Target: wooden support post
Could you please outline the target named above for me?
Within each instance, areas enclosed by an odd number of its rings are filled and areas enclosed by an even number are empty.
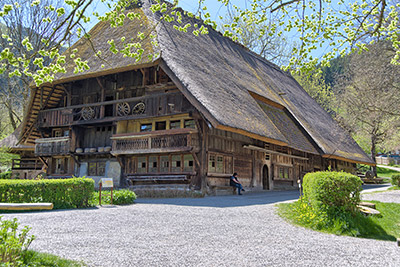
[[[257,151],[254,151],[253,149],[252,154],[252,175],[250,183],[250,186],[253,187],[255,186],[255,184],[257,173],[257,160],[256,155],[257,157]]]
[[[100,79],[97,77],[96,79],[101,89],[101,97],[100,102],[104,102],[105,100],[105,89]],[[101,106],[100,107],[100,118],[104,118],[105,114],[105,106],[103,105]]]

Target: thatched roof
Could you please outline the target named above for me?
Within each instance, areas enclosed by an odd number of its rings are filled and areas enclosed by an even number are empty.
[[[253,53],[247,49],[209,28],[209,34],[196,36],[190,33],[194,28],[189,28],[188,33],[180,32],[173,28],[174,24],[161,20],[161,14],[150,11],[150,0],[143,0],[143,8],[139,11],[142,15],[141,21],[126,19],[124,26],[117,28],[109,28],[105,22],[100,22],[90,31],[91,42],[83,39],[66,52],[67,54],[75,48],[79,49],[78,53],[82,60],[87,60],[91,68],[86,73],[72,74],[72,59],[68,66],[69,73],[56,75],[56,83],[98,76],[129,69],[139,68],[145,65],[158,63],[178,86],[189,100],[206,118],[214,127],[243,133],[258,139],[292,147],[310,153],[321,154],[325,157],[341,159],[353,162],[374,164],[350,136],[334,122],[332,118],[306,93],[290,74],[284,72],[278,67]],[[95,56],[91,46],[102,48],[105,52],[109,46],[106,40],[113,39],[117,42],[123,36],[137,36],[137,31],[149,33],[156,32],[159,47],[155,47],[148,41],[143,44],[150,52],[159,51],[160,56],[149,61],[145,54],[139,63],[131,58],[106,52],[101,55],[110,63],[101,69],[101,60]],[[188,23],[201,25],[200,21],[183,16],[182,26]],[[266,105],[258,103],[259,99],[266,99]],[[277,110],[272,107],[277,106],[282,108]],[[274,103],[268,107],[268,103]]]
[[[13,151],[19,150],[34,149],[34,146],[30,146],[18,144],[18,138],[21,132],[23,125],[24,124],[20,124],[15,131],[0,141],[0,148],[5,148],[3,147],[10,148],[12,152]]]

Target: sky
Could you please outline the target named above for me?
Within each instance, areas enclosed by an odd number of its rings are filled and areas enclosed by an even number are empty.
[[[209,9],[207,10],[210,14],[212,20],[217,22],[217,24],[221,24],[220,16],[225,17],[228,11],[227,7],[223,5],[223,4],[216,0],[205,0],[205,5]],[[198,11],[198,0],[179,0],[179,6],[183,9],[190,12],[195,13]],[[108,9],[101,1],[97,1],[93,8],[90,12],[96,11],[100,14],[104,14]],[[293,31],[293,32],[288,33],[287,37],[289,41],[294,43],[298,41],[299,36],[298,36],[297,32]],[[313,56],[318,57],[322,56],[329,48],[319,48],[311,53]],[[235,0],[234,4],[242,8],[246,8],[248,0]],[[87,29],[91,28],[98,22],[94,18],[88,25]]]

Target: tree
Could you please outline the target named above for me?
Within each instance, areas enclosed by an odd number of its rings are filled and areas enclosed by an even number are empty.
[[[353,55],[350,60],[348,69],[337,84],[339,93],[338,97],[340,105],[340,114],[343,121],[353,133],[357,133],[357,139],[368,138],[372,160],[375,161],[377,146],[384,142],[388,142],[400,126],[400,66],[391,64],[394,52],[389,42],[380,42],[368,47],[368,51]],[[376,176],[376,166],[373,170]]]
[[[316,71],[311,73],[293,73],[293,76],[297,81],[312,98],[326,111],[333,117],[335,117],[337,110],[337,103],[336,96],[333,92],[331,86],[327,85],[323,77],[323,73],[319,71]]]
[[[268,25],[268,31],[259,30],[259,37],[266,35],[274,35],[281,36],[284,32],[289,33],[298,32],[299,47],[293,47],[290,62],[286,67],[314,68],[319,60],[311,53],[319,47],[330,48],[329,52],[322,56],[322,64],[328,64],[329,60],[358,48],[365,49],[367,42],[379,39],[386,39],[390,41],[395,51],[392,61],[398,63],[400,58],[400,45],[399,6],[396,0],[361,0],[357,3],[341,0],[334,3],[329,0],[314,1],[310,0],[246,0],[244,7],[235,6],[231,0],[218,0],[221,5],[234,10],[235,16],[232,23],[226,27],[224,34],[236,40],[241,31],[238,22],[242,21],[248,25],[263,25],[273,13],[278,18],[274,24]],[[98,3],[92,0],[69,0],[64,2],[69,8],[69,12],[64,8],[56,8],[49,4],[48,9],[58,16],[65,16],[58,25],[52,29],[52,33],[42,40],[47,46],[32,56],[18,56],[9,49],[3,47],[0,53],[0,72],[6,71],[6,64],[20,65],[11,75],[19,75],[23,73],[34,78],[36,84],[51,82],[55,73],[65,71],[63,64],[66,58],[61,55],[59,48],[75,33],[79,37],[91,38],[85,33],[85,23],[89,22],[93,16],[102,21],[109,21],[112,28],[124,23],[126,19],[136,19],[140,22],[140,15],[133,12],[125,12],[126,8],[132,5],[141,5],[137,0],[102,0],[111,10],[103,14],[88,14],[89,7]],[[173,8],[179,4],[179,0],[174,0],[172,4],[168,4],[160,0],[155,0],[152,5],[151,10],[163,14],[163,19],[167,21],[177,23],[176,29],[197,35],[208,33],[208,28],[201,24],[182,24],[182,12]],[[136,59],[140,58],[143,53],[140,40],[132,42],[127,38],[124,45],[130,49],[115,50],[110,41],[110,49],[116,53],[123,53]],[[185,13],[186,16],[203,18],[203,22],[215,28],[217,24],[211,20],[204,0],[198,0],[198,10],[197,14]],[[8,3],[4,4],[0,12],[0,17],[5,18],[14,10],[18,9],[22,0],[18,0],[13,4]],[[78,72],[90,67],[87,62],[82,62],[78,56],[74,59]],[[30,47],[32,41],[28,38],[19,43],[26,48]],[[32,72],[29,67],[31,62],[38,67],[38,71]],[[43,64],[44,60],[51,60],[52,64],[46,68]],[[56,36],[58,36],[56,45],[49,42]],[[35,0],[32,5],[38,5],[41,1]],[[19,41],[11,40],[14,46]],[[93,51],[100,56],[102,51]],[[50,23],[52,19],[44,19],[44,21]]]
[[[52,1],[48,0],[42,1],[37,5],[31,6],[32,1],[26,0],[21,0],[17,8],[10,10],[7,16],[3,16],[0,21],[0,47],[3,51],[9,51],[22,60],[16,62],[10,61],[6,64],[3,63],[3,73],[0,77],[0,103],[5,106],[8,120],[14,131],[17,127],[18,123],[21,122],[21,116],[26,106],[30,91],[29,86],[33,79],[26,72],[21,73],[21,69],[24,68],[23,64],[27,64],[27,68],[32,72],[37,70],[38,66],[28,61],[24,61],[23,58],[32,58],[42,49],[46,46],[41,39],[53,35],[53,29],[59,25],[59,22],[64,16],[58,16],[48,7],[50,3],[56,8],[62,8],[64,2],[62,0]],[[57,45],[56,41],[59,36],[55,35],[51,40],[51,45]],[[11,5],[15,2],[11,0],[5,0],[3,3]],[[27,39],[31,41],[29,45],[24,45]],[[43,62],[44,67],[49,62]]]

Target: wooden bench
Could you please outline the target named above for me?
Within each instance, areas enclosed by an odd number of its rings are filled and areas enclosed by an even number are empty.
[[[128,185],[132,185],[136,182],[151,182],[155,183],[164,182],[187,182],[188,180],[187,175],[157,175],[153,176],[129,176],[126,178]]]
[[[53,208],[53,203],[0,203],[0,210],[52,210]]]

